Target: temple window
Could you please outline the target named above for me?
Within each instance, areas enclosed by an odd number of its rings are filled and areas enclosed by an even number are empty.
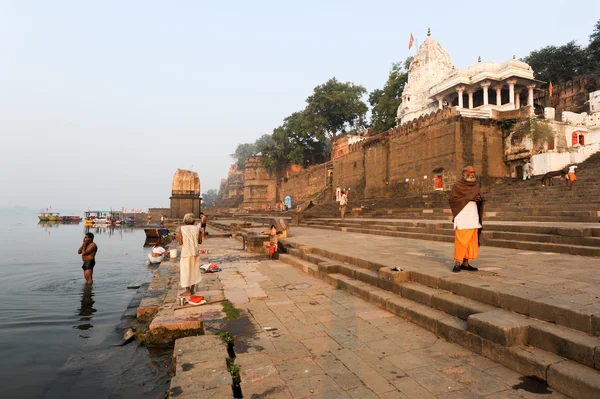
[[[582,134],[579,135],[579,141],[578,139],[579,144],[583,146],[584,145],[585,145],[584,135]]]

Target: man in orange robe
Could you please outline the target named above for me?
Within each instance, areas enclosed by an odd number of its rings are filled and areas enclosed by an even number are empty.
[[[481,195],[480,188],[475,175],[475,170],[472,166],[468,166],[463,169],[461,180],[456,183],[453,187],[450,195],[449,202],[453,216],[453,220],[455,235],[455,246],[454,255],[455,265],[452,272],[460,272],[461,270],[476,271],[479,269],[469,264],[469,260],[476,260],[478,256],[479,239],[480,231],[482,227],[482,209],[483,201]]]

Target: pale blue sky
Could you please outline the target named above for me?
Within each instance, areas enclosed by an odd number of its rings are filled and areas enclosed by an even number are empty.
[[[172,178],[177,168],[191,168],[200,174],[202,191],[218,187],[232,161],[230,157],[238,143],[251,142],[279,125],[284,117],[301,109],[314,87],[333,77],[363,85],[370,91],[383,85],[393,62],[401,61],[415,52],[406,50],[410,31],[422,42],[428,29],[449,53],[458,69],[474,63],[480,55],[484,61],[501,61],[526,55],[533,49],[574,40],[584,46],[600,14],[600,2],[596,1],[351,1],[143,1],[0,1],[0,188],[0,207],[19,205],[38,209],[52,204],[54,209],[121,208],[168,207]]]

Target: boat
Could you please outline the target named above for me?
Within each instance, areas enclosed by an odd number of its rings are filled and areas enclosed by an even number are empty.
[[[169,236],[168,238],[169,230],[162,225],[150,226],[147,225],[144,231],[146,235],[146,239],[144,245],[145,246],[153,245],[159,242],[166,243],[169,241]]]
[[[61,216],[60,213],[54,212],[41,212],[41,213],[38,217],[40,222],[77,222],[81,221],[81,217],[79,216]]]
[[[104,210],[98,210],[96,211],[89,211],[85,212],[85,225],[108,225],[111,217],[111,212]]]

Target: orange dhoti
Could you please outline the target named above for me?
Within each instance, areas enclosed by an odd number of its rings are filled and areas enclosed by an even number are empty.
[[[568,173],[568,178],[571,183],[575,181],[576,179],[576,174],[571,172],[572,173]]]
[[[478,229],[462,229],[464,230],[455,229],[455,243],[454,258],[456,262],[462,263],[464,259],[472,260],[476,260],[478,255]]]

